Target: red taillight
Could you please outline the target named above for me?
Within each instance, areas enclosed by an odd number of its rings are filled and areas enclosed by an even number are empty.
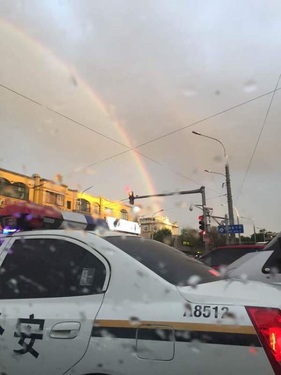
[[[220,275],[220,273],[214,269],[210,269],[209,272],[210,273],[215,276],[219,277]]]
[[[246,307],[247,311],[252,322],[256,330],[260,340],[265,350],[274,370],[276,375],[281,373],[281,311],[276,308],[252,307]]]
[[[275,354],[276,360],[280,362],[281,360],[281,328],[274,327],[269,329],[269,334],[270,346],[273,351]]]

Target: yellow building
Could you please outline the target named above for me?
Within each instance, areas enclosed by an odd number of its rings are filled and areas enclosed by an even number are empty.
[[[98,197],[76,190],[71,189],[66,185],[62,184],[58,184],[53,181],[42,178],[37,174],[30,176],[25,175],[0,168],[0,208],[4,207],[6,204],[14,202],[31,202],[46,206],[54,206],[62,210],[85,213],[95,216],[99,216],[105,219],[108,217],[125,220],[129,221],[133,219],[131,212],[131,206],[118,201],[110,200],[103,197]]]

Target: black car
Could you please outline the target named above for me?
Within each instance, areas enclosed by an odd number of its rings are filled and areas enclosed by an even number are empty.
[[[264,248],[264,244],[246,244],[242,245],[227,245],[218,247],[213,250],[207,254],[204,255],[199,258],[200,261],[213,268],[218,269],[223,266],[227,266],[246,254],[252,252],[256,252]]]

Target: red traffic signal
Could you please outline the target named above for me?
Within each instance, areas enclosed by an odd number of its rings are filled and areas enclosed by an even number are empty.
[[[205,216],[202,215],[198,216],[198,221],[199,219],[198,225],[199,223],[199,228],[201,231],[205,231],[205,228],[204,217]]]
[[[133,191],[131,191],[128,193],[129,199],[129,203],[132,205],[134,205],[134,201],[135,197]]]

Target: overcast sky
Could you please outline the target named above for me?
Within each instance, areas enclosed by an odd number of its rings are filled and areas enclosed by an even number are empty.
[[[207,204],[216,216],[223,216],[227,213],[225,179],[223,175],[206,173],[205,168],[224,175],[225,160],[222,146],[216,141],[193,135],[192,130],[219,139],[224,145],[229,157],[233,202],[240,215],[253,220],[257,228],[279,231],[281,219],[280,171],[281,115],[280,53],[281,49],[281,2],[276,0],[204,0],[122,0],[26,0],[12,1],[0,0],[0,55],[1,167],[29,175],[37,173],[45,178],[56,180],[59,174],[69,187],[84,190],[91,186],[89,193],[115,200],[126,199],[128,188],[140,195],[199,189],[201,185],[206,187]],[[194,194],[155,199],[138,200],[142,207],[141,214],[152,214],[161,209],[173,221],[177,221],[180,227],[191,226],[196,228],[200,209],[189,210],[189,204],[200,204],[201,196]],[[240,218],[247,234],[252,233],[252,221]]]

